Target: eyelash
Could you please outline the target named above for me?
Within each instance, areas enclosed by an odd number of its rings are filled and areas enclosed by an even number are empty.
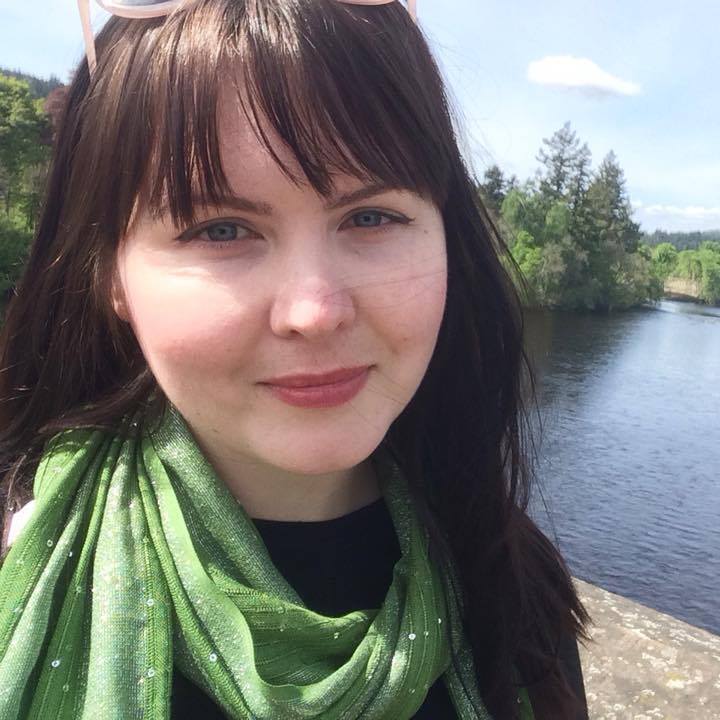
[[[223,241],[217,240],[203,240],[199,237],[207,231],[215,227],[225,225],[233,225],[251,233],[255,232],[241,223],[232,219],[218,219],[182,233],[175,239],[182,244],[189,244],[193,241],[216,248],[221,248],[243,240],[247,238],[237,238]],[[376,214],[390,221],[376,226],[368,226],[364,228],[356,225],[355,229],[363,229],[373,231],[380,231],[384,228],[395,225],[410,225],[414,220],[403,215],[372,209],[363,209],[352,214],[343,224],[365,214]]]

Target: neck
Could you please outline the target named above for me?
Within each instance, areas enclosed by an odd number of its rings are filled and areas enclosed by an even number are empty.
[[[380,487],[371,462],[367,460],[352,468],[323,474],[309,475],[296,473],[247,459],[218,454],[203,448],[204,452],[212,464],[216,472],[249,516],[255,519],[306,522],[328,520],[343,516],[372,503],[381,496]]]

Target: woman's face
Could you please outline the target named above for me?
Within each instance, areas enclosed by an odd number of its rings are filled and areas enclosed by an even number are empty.
[[[297,186],[287,179],[261,144],[244,117],[228,101],[220,109],[221,160],[236,199],[221,208],[200,210],[197,225],[176,230],[167,216],[157,219],[141,212],[119,248],[113,303],[118,316],[130,323],[158,384],[184,417],[203,448],[210,453],[301,474],[319,474],[352,468],[371,454],[418,388],[435,346],[446,299],[446,251],[442,218],[435,204],[407,191],[369,186],[351,177],[337,176],[334,198],[324,200],[309,185]],[[288,376],[325,374],[344,368],[358,368],[358,378],[328,388],[330,378],[298,378],[293,384],[311,386],[284,390],[271,381]],[[292,169],[298,166],[277,140],[275,150]]]

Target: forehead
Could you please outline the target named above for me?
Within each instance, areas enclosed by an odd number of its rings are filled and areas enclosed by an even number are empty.
[[[247,97],[232,84],[228,83],[223,86],[219,95],[217,113],[218,147],[223,170],[232,189],[242,189],[248,192],[252,190],[259,191],[261,187],[279,184],[312,190],[300,163],[293,151],[283,140],[270,122],[263,115],[251,116]],[[369,183],[386,184],[379,178],[373,177],[358,167],[353,173],[327,168],[332,178],[332,194],[356,188]],[[335,138],[328,138],[327,143],[342,146],[343,142]],[[301,133],[307,128],[300,128]]]
[[[249,170],[262,171],[279,170],[273,154],[296,175],[302,173],[299,164],[290,149],[282,140],[266,118],[260,116],[257,121],[250,118],[247,109],[247,102],[234,88],[226,87],[221,91],[218,101],[217,122],[219,146],[224,167],[229,179],[232,172],[243,174]]]

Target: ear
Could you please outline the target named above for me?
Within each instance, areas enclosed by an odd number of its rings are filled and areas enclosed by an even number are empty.
[[[113,271],[111,286],[111,302],[114,312],[121,321],[129,322],[130,316],[122,283],[117,267]]]

